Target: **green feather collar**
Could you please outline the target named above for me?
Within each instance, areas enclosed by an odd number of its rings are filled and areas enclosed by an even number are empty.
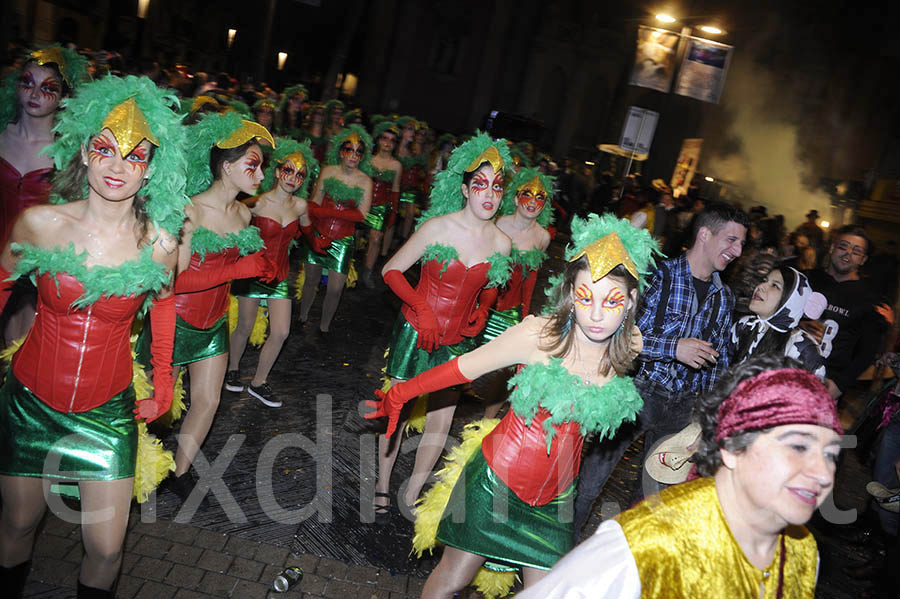
[[[510,278],[513,266],[512,259],[496,251],[485,260],[490,266],[485,287],[499,287],[505,284]],[[443,244],[435,243],[427,246],[421,258],[422,263],[432,260],[444,263],[441,273],[446,271],[451,261],[460,257],[455,247]]]
[[[538,270],[543,262],[548,256],[545,252],[536,247],[526,251],[522,251],[517,248],[512,247],[510,257],[513,263],[520,264],[526,269],[534,271]]]
[[[259,229],[254,226],[249,226],[236,233],[229,233],[224,236],[203,227],[197,227],[193,232],[191,240],[191,251],[200,255],[201,263],[209,253],[217,253],[232,248],[237,248],[242,257],[266,248],[259,234]]]
[[[422,166],[426,164],[426,158],[424,155],[414,156],[396,156],[397,159],[401,164],[404,170],[409,170],[416,166]]]
[[[380,169],[370,163],[365,173],[375,180],[388,183],[392,183],[396,175],[396,171],[392,169]]]
[[[643,403],[630,377],[615,376],[602,386],[586,384],[576,375],[570,373],[563,367],[561,358],[551,358],[548,364],[537,363],[528,365],[510,379],[508,384],[512,391],[509,398],[512,410],[530,426],[541,406],[552,414],[543,424],[548,451],[557,430],[552,426],[575,420],[580,426],[582,435],[597,434],[600,439],[612,437],[623,421],[634,421]]]
[[[364,192],[362,188],[348,185],[338,179],[333,177],[329,177],[323,181],[323,190],[335,203],[352,204],[357,207],[362,200]]]
[[[68,274],[75,277],[84,287],[84,293],[71,306],[76,309],[82,309],[94,303],[103,296],[128,297],[158,291],[170,282],[172,275],[165,266],[152,258],[153,247],[149,245],[141,250],[138,259],[125,261],[121,265],[113,267],[100,265],[89,267],[84,264],[88,251],[76,252],[74,244],[70,242],[68,246],[49,249],[16,243],[12,243],[12,251],[19,256],[15,271],[14,278],[33,272],[51,275],[55,280],[58,274]],[[153,301],[148,295],[147,302]]]

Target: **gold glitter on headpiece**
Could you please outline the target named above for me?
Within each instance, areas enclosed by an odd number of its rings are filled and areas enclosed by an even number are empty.
[[[145,139],[155,146],[159,147],[159,141],[151,132],[145,116],[132,97],[113,108],[106,117],[101,125],[101,129],[109,129],[115,137],[121,156],[128,156],[141,141]]]
[[[302,151],[299,150],[295,152],[288,155],[282,160],[281,159],[280,164],[284,164],[288,162],[292,162],[295,166],[298,171],[303,170],[306,166],[306,161]]]
[[[343,141],[342,143],[349,143],[361,146],[364,146],[364,142],[363,142],[358,134],[353,130]]]
[[[51,46],[31,52],[31,59],[35,61],[39,66],[43,66],[48,63],[56,64],[63,78],[69,87],[73,87],[73,83],[70,78],[70,76],[67,72],[67,63],[61,48],[56,46]]]
[[[542,192],[546,195],[547,191],[537,175],[532,179],[518,187],[516,190],[517,193],[520,193],[526,190],[530,190],[533,196],[537,196],[538,194]]]
[[[492,144],[476,158],[475,158],[465,170],[465,172],[472,172],[477,170],[483,163],[488,162],[493,168],[496,174],[503,171],[504,163],[496,147]]]
[[[191,108],[190,113],[193,114],[200,110],[203,106],[208,105],[213,105],[217,111],[221,109],[221,105],[214,97],[205,95],[202,95],[195,97]]]
[[[271,134],[265,127],[258,123],[251,121],[241,119],[242,126],[234,132],[227,138],[216,143],[216,147],[223,149],[228,149],[238,147],[252,139],[261,138],[270,142],[273,148],[275,147],[275,141]]]
[[[617,233],[613,231],[588,245],[569,261],[573,262],[586,255],[590,268],[592,281],[596,282],[605,276],[617,266],[621,264],[636,280],[640,280],[638,271]]]

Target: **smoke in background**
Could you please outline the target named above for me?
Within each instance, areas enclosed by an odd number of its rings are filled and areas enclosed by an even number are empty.
[[[702,160],[704,173],[739,185],[751,200],[745,209],[758,205],[765,206],[769,215],[783,214],[789,231],[804,221],[809,210],[816,209],[822,218],[831,219],[830,200],[826,193],[808,187],[803,180],[816,180],[822,173],[811,173],[811,165],[804,161],[798,140],[798,125],[786,116],[780,115],[772,108],[787,100],[784,88],[780,94],[773,78],[755,62],[749,48],[737,47],[727,78],[719,118],[707,122]]]

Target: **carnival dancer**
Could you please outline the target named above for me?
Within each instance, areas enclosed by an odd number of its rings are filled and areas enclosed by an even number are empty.
[[[400,146],[397,151],[396,156],[402,166],[402,175],[400,183],[400,205],[403,211],[403,218],[400,234],[403,239],[408,239],[412,230],[418,208],[423,202],[427,187],[422,183],[426,180],[427,155],[418,153],[418,149],[422,146],[416,142],[416,135],[420,124],[412,117],[406,116],[398,118],[396,123],[400,126],[401,132]],[[386,245],[392,241],[393,231],[389,231],[386,235]]]
[[[394,155],[400,135],[399,129],[392,121],[384,121],[375,126],[373,136],[376,147],[374,155],[369,162],[368,173],[373,181],[373,195],[372,206],[365,220],[370,229],[364,269],[360,277],[366,288],[374,288],[372,272],[378,257],[382,252],[383,232],[390,222],[392,227],[399,205],[399,184],[402,173],[402,166]]]
[[[500,291],[495,307],[491,308],[482,336],[483,342],[488,342],[532,312],[530,306],[539,268],[547,257],[546,250],[550,242],[550,236],[546,228],[552,221],[552,208],[548,204],[548,199],[553,195],[555,178],[540,174],[536,168],[527,168],[517,172],[505,190],[503,202],[500,209],[501,217],[497,219],[497,225],[512,241],[511,257],[513,269],[509,282]],[[485,418],[494,418],[503,404],[502,388],[497,388],[507,379],[499,372],[488,393],[488,403],[485,410]]]
[[[276,118],[276,105],[274,101],[269,98],[264,98],[255,102],[252,107],[253,115],[256,122],[265,127],[267,131],[272,131]],[[262,140],[264,144],[268,140]]]
[[[319,103],[315,103],[310,106],[307,126],[305,132],[305,138],[309,140],[313,149],[315,158],[320,164],[324,164],[326,159],[326,150],[328,143],[328,138],[325,132],[324,126],[325,120],[325,106]]]
[[[373,141],[360,125],[352,125],[333,137],[329,145],[327,165],[323,168],[317,181],[312,200],[307,204],[316,234],[316,245],[307,251],[304,260],[305,276],[300,305],[300,322],[307,323],[323,269],[328,273],[327,291],[323,305],[319,331],[327,334],[339,303],[353,256],[355,224],[365,220],[372,202],[372,180],[364,170]],[[323,248],[327,247],[326,253],[318,254],[314,247]]]
[[[410,379],[430,368],[473,349],[500,287],[508,280],[511,264],[509,258],[512,241],[492,222],[502,200],[505,166],[509,158],[504,140],[492,141],[488,135],[480,133],[453,152],[447,169],[436,178],[429,210],[424,214],[421,226],[385,265],[382,271],[384,280],[404,303],[393,330],[387,361],[386,373],[394,383]],[[447,390],[429,397],[423,442],[418,446],[413,473],[405,492],[404,504],[410,506],[415,501],[442,452],[459,396],[457,390]],[[400,443],[383,435],[379,440],[379,471],[375,491],[376,513],[388,514],[390,478]],[[421,275],[414,290],[403,274],[421,260]]]
[[[274,147],[274,140],[269,132],[258,123],[241,119],[241,115],[233,111],[223,114],[208,114],[188,131],[189,193],[193,192],[179,249],[179,272],[175,284],[175,299],[177,318],[173,365],[188,366],[190,377],[190,406],[181,425],[174,476],[168,487],[185,502],[195,485],[189,469],[207,435],[219,403],[227,364],[228,341],[227,318],[230,280],[254,277],[267,281],[275,276],[275,267],[262,251],[264,247],[257,228],[249,225],[251,217],[249,208],[236,200],[241,192],[253,195],[263,178],[262,151],[257,139],[264,139]],[[147,331],[146,326],[139,341],[140,353],[146,355]]]
[[[341,100],[336,99],[332,99],[324,102],[325,120],[325,125],[324,134],[329,143],[344,127],[342,121],[345,105]]]
[[[572,545],[571,516],[584,436],[612,436],[622,422],[634,420],[643,403],[628,374],[640,345],[632,336],[639,287],[650,269],[656,245],[648,233],[610,215],[575,220],[564,272],[552,278],[550,296],[553,312],[547,316],[526,318],[487,344],[391,388],[381,402],[369,402],[377,410],[366,417],[388,416],[388,435],[394,430],[404,403],[417,395],[464,383],[501,368],[519,364],[519,371],[511,380],[510,409],[502,420],[486,420],[467,428],[461,451],[455,451],[443,473],[457,472],[437,482],[417,504],[415,550],[431,549],[435,538],[445,544],[443,557],[424,585],[422,598],[451,597],[471,582],[487,559],[495,568],[523,567],[525,588],[535,584]]]
[[[286,88],[282,94],[278,109],[278,113],[280,122],[278,128],[280,135],[292,138],[297,141],[301,141],[305,137],[302,128],[304,116],[303,111],[303,106],[308,98],[308,92],[304,85],[299,84]]]
[[[40,152],[55,140],[52,131],[61,100],[72,93],[77,85],[89,79],[86,60],[74,51],[54,45],[29,52],[21,68],[8,76],[0,87],[0,248],[6,243],[16,218],[25,208],[48,202],[54,170],[51,158]],[[7,306],[7,322],[3,332],[7,345],[20,338],[29,330],[34,317],[37,295],[33,284],[25,277],[19,281]]]
[[[602,522],[596,533],[561,560],[541,582],[517,596],[523,599],[639,598],[702,597],[813,598],[820,563],[815,538],[804,525],[832,491],[842,432],[834,402],[824,384],[793,361],[775,353],[755,357],[726,371],[713,392],[700,397],[696,410],[702,431],[699,449],[693,457],[701,478],[667,488],[612,519]]]
[[[302,144],[287,138],[277,138],[275,150],[261,187],[264,191],[251,209],[252,217],[251,224],[259,229],[265,248],[266,257],[276,265],[275,281],[265,282],[255,279],[242,279],[232,283],[231,291],[238,299],[238,320],[229,342],[229,369],[226,375],[225,388],[233,392],[243,391],[239,369],[240,361],[255,321],[261,298],[265,299],[268,311],[269,333],[261,350],[256,371],[247,389],[250,394],[268,407],[280,407],[282,403],[267,382],[268,375],[277,358],[290,331],[292,300],[287,279],[290,271],[289,253],[292,241],[302,235],[311,243],[315,243],[312,225],[308,215],[306,198],[310,179],[315,178],[319,168],[308,141]]]
[[[36,531],[45,511],[51,481],[77,481],[84,518],[81,531],[85,552],[78,581],[78,598],[112,597],[121,562],[132,494],[137,446],[137,418],[152,421],[169,410],[173,387],[171,360],[175,315],[171,283],[177,260],[177,235],[184,219],[186,166],[182,152],[183,135],[175,94],[160,89],[148,78],[109,76],[79,88],[78,96],[64,100],[55,130],[59,137],[47,150],[57,168],[65,168],[55,177],[53,190],[62,203],[27,208],[18,220],[0,259],[0,307],[5,303],[11,288],[10,273],[34,276],[39,297],[34,325],[15,356],[0,395],[0,489],[3,505],[0,521],[0,587],[7,596],[20,597],[26,578]],[[154,397],[135,403],[129,330],[135,315],[152,303],[155,362]]]

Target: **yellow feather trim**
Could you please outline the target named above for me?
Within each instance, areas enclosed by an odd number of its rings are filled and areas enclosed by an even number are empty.
[[[408,436],[414,433],[423,433],[425,428],[425,423],[427,418],[428,398],[428,393],[418,397],[414,404],[408,421],[406,426],[405,431]]]
[[[466,425],[463,431],[461,444],[453,448],[446,457],[442,468],[436,474],[436,483],[416,501],[416,517],[412,547],[412,551],[420,558],[425,551],[431,552],[435,544],[437,530],[453,488],[469,458],[480,449],[482,441],[499,423],[499,419],[486,419]]]
[[[239,308],[238,307],[238,299],[233,295],[229,295],[229,306],[227,316],[229,335],[229,340],[237,325]]]
[[[483,595],[484,599],[494,599],[507,596],[515,583],[517,578],[516,572],[500,572],[481,567],[472,581],[472,585]]]
[[[266,339],[267,335],[268,322],[267,309],[262,306],[259,306],[254,324],[249,337],[249,342],[256,347],[259,347],[263,345]]]
[[[358,274],[355,265],[354,261],[351,261],[345,284],[345,288],[351,288],[355,287],[358,278]]]
[[[146,422],[138,421],[137,425],[138,433],[137,456],[133,486],[133,495],[139,503],[144,503],[155,488],[175,469],[174,457],[170,451],[165,450],[160,440],[148,432]]]
[[[21,346],[27,336],[27,334],[14,341],[7,347],[0,352],[0,359],[6,363],[7,370],[10,365],[11,365],[12,357]]]
[[[301,264],[296,280],[295,285],[295,299],[300,301],[302,297],[302,292],[305,282],[305,267]]]

